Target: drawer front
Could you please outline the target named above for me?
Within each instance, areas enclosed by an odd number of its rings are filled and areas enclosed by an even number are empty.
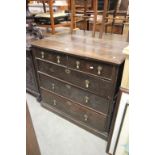
[[[71,83],[77,86],[84,88],[84,89],[92,92],[101,96],[105,97],[106,99],[110,99],[112,97],[113,89],[113,85],[108,81],[98,78],[96,78],[89,76],[88,75],[74,70],[70,70],[67,68],[50,63],[45,62],[41,61],[38,60],[38,67],[39,71],[43,72],[58,78]]]
[[[99,76],[108,80],[112,80],[113,79],[112,75],[114,74],[112,74],[114,69],[113,65],[101,63],[97,62],[84,59],[82,59],[74,57],[69,57],[68,60],[69,61],[68,66],[71,68],[86,72],[91,74]]]
[[[96,110],[101,112],[107,116],[108,110],[109,103],[108,105],[109,101],[103,98],[90,93],[83,90],[70,85],[60,81],[47,76],[42,74],[39,74],[40,86],[53,92],[61,95],[71,99],[72,100],[82,104],[88,107],[90,107]]]
[[[101,132],[104,132],[106,127],[106,117],[100,114],[96,113],[81,106],[75,103],[65,99],[65,98],[60,97],[52,93],[48,92],[44,90],[41,90],[42,97],[43,101],[44,102],[48,104],[52,107],[68,115],[74,119],[79,121],[90,127],[91,127]]]
[[[47,60],[52,62],[66,66],[67,64],[67,56],[64,54],[62,54],[52,51],[49,52],[49,51],[39,49],[35,48],[37,49],[32,50],[36,52],[34,52],[36,58]]]

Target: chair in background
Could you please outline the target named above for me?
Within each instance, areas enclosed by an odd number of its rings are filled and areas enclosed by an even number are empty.
[[[75,29],[76,31],[76,24],[77,20],[76,18],[78,17],[78,13],[80,13],[80,17],[83,18],[84,22],[84,30],[87,30],[87,20],[88,22],[90,18],[91,18],[95,19],[93,21],[93,25],[92,36],[95,37],[96,25],[97,21],[98,7],[98,0],[85,0],[81,1],[75,0],[71,0],[71,32],[72,34]],[[80,7],[77,7],[77,3],[80,2]],[[93,7],[90,7],[90,3],[91,5]],[[80,8],[80,10],[77,9]]]
[[[128,15],[128,4],[129,4],[128,0],[118,0],[117,3],[117,4],[114,14],[112,22],[112,26],[111,32],[112,34],[114,26],[119,26],[123,29],[121,29],[121,34],[123,33],[124,23],[128,21],[129,16]]]
[[[104,8],[102,20],[102,25],[100,29],[100,33],[99,37],[102,38],[103,32],[107,33],[107,28],[110,27],[111,27],[111,33],[114,33],[114,27],[119,27],[121,28],[121,32],[119,33],[123,34],[124,24],[127,23],[128,23],[129,17],[128,13],[128,9],[129,1],[127,0],[116,0],[115,3],[115,7],[113,11],[110,11],[108,10],[109,0],[104,0]]]

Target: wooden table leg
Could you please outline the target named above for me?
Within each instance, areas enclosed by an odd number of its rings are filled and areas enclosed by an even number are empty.
[[[53,0],[50,0],[49,3],[49,8],[50,14],[51,26],[52,31],[51,29],[53,35],[55,32],[54,19],[53,13],[54,15],[53,8]]]
[[[44,13],[46,13],[46,8],[45,1],[42,2],[43,4]]]
[[[105,18],[107,13],[108,1],[109,0],[104,0],[104,8],[103,12],[102,21],[100,29],[99,38],[102,38],[103,34],[104,31],[105,33]]]
[[[72,35],[73,31],[75,28],[76,27],[75,24],[76,20],[75,22],[75,0],[71,0],[71,8],[70,6],[71,10],[71,33]]]
[[[95,0],[94,5],[94,14],[93,27],[93,32],[92,37],[95,37],[96,26],[97,18],[97,14],[98,6],[98,2],[99,1]]]

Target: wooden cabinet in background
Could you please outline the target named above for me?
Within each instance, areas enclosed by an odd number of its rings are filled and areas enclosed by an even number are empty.
[[[39,100],[39,96],[40,96],[38,87],[36,75],[34,67],[34,63],[33,61],[31,48],[27,48],[26,53],[26,91],[31,94],[38,98]]]

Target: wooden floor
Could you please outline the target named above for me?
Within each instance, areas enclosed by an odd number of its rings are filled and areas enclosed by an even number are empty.
[[[37,140],[34,128],[33,129],[33,124],[31,118],[31,117],[28,106],[26,104],[26,155],[41,155],[40,152],[39,146]]]

